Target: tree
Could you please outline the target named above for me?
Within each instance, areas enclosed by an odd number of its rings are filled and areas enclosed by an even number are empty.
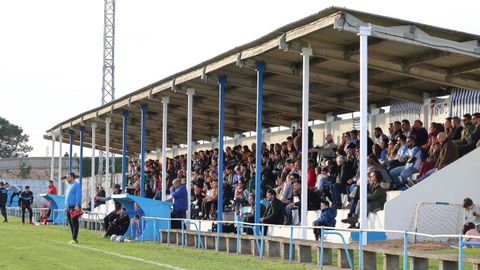
[[[29,140],[29,136],[23,133],[23,129],[20,127],[11,123],[3,117],[0,117],[0,158],[12,158],[27,157],[29,152],[34,148],[30,146],[26,144]]]

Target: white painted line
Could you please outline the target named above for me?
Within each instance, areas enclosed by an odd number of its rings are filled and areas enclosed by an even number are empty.
[[[80,245],[63,243],[59,241],[51,240],[53,242],[71,246],[73,247],[85,249],[94,251],[99,252],[113,256],[119,257],[121,258],[133,260],[162,267],[177,270],[185,270],[185,269],[171,265],[167,264],[159,263],[141,258],[132,256],[125,255],[117,253],[99,249]]]

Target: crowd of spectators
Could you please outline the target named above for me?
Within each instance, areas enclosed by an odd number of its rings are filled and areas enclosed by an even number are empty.
[[[295,224],[299,222],[298,211],[300,207],[302,181],[307,181],[308,191],[308,210],[321,210],[322,215],[331,225],[331,217],[336,215],[335,209],[350,208],[349,217],[343,221],[355,227],[358,220],[359,198],[359,187],[362,183],[368,186],[367,208],[369,213],[383,209],[387,190],[401,190],[411,187],[474,149],[480,146],[480,112],[472,115],[466,113],[461,120],[460,117],[446,118],[444,123],[431,123],[427,131],[421,120],[415,120],[412,125],[408,120],[396,121],[390,124],[386,133],[378,126],[373,131],[373,136],[368,138],[368,156],[367,163],[368,179],[360,181],[359,176],[359,165],[360,135],[358,129],[343,133],[340,142],[336,144],[331,134],[326,135],[323,146],[313,147],[313,132],[309,127],[308,164],[307,175],[303,177],[301,173],[301,146],[302,129],[298,128],[283,142],[268,145],[261,143],[261,168],[256,168],[255,161],[256,144],[225,147],[224,160],[219,161],[219,149],[196,151],[192,157],[192,189],[186,192],[191,192],[191,218],[200,219],[216,219],[218,194],[218,177],[217,170],[219,162],[223,162],[223,204],[226,211],[236,211],[244,220],[253,221],[255,177],[256,173],[261,173],[260,196],[266,207],[261,209],[262,222],[278,224]],[[157,160],[147,160],[145,164],[145,197],[161,200],[161,163]],[[166,165],[166,189],[168,195],[174,181],[184,186],[186,180],[187,155],[180,155],[173,158],[168,158]],[[132,194],[139,195],[140,187],[140,169],[138,161],[131,161],[127,191]],[[317,219],[316,225],[325,221]]]

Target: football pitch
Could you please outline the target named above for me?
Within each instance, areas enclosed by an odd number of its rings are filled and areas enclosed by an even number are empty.
[[[7,224],[0,223],[0,269],[123,269],[206,269],[210,270],[219,269],[248,269],[314,269],[313,266],[297,264],[288,264],[284,262],[267,260],[262,261],[257,258],[233,254],[218,253],[207,250],[199,250],[188,248],[170,247],[156,243],[141,242],[119,243],[112,242],[108,239],[100,238],[101,234],[81,229],[79,235],[79,245],[67,244],[71,239],[69,228],[61,226],[46,226],[22,225],[19,219],[11,218]]]

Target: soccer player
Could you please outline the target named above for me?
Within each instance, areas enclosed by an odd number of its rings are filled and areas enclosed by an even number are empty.
[[[72,244],[79,244],[77,239],[79,228],[79,223],[78,216],[74,217],[70,214],[72,210],[77,211],[77,212],[81,210],[81,185],[75,181],[75,173],[69,173],[66,177],[67,183],[68,183],[66,192],[65,201],[66,213],[71,231],[72,235],[72,241],[69,242]]]
[[[7,182],[6,184],[5,182],[5,187],[7,190],[12,192],[10,199],[9,206],[10,207],[12,203],[15,196],[19,196],[21,194],[21,190],[17,186],[10,184]]]
[[[8,222],[7,217],[6,210],[6,206],[8,194],[7,190],[5,187],[3,182],[0,182],[0,207],[1,213],[4,218],[3,224]]]
[[[22,213],[22,223],[24,226],[25,222],[25,215],[27,209],[29,213],[29,224],[34,224],[32,221],[32,209],[31,205],[33,204],[33,192],[31,191],[29,186],[25,186],[25,190],[19,194],[19,204],[21,205]]]

